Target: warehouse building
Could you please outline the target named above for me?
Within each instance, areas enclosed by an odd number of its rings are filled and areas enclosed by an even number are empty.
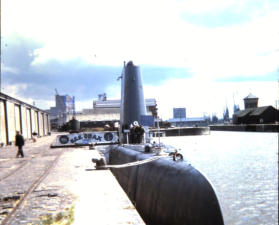
[[[279,121],[279,111],[272,106],[266,106],[258,107],[258,98],[250,94],[245,98],[243,99],[245,108],[244,110],[240,110],[234,113],[233,118],[233,123],[236,124],[264,124],[275,123]]]
[[[25,139],[32,139],[32,134],[36,133],[38,137],[49,135],[50,131],[49,114],[45,111],[26,103],[0,92],[0,145],[2,146],[11,144],[15,141],[15,137],[16,131],[20,131]]]

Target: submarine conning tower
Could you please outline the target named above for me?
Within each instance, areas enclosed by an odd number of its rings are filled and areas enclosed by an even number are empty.
[[[140,67],[134,65],[132,61],[129,61],[126,65],[124,62],[124,66],[122,74],[121,93],[121,113],[120,124],[121,134],[126,129],[130,128],[131,124],[133,125],[135,121],[140,124],[141,116],[146,115],[146,107],[144,98],[142,80],[141,76]],[[126,139],[120,136],[121,142],[125,142]]]

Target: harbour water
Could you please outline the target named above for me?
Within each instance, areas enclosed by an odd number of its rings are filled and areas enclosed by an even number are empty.
[[[160,141],[167,145],[171,145],[181,150],[185,160],[201,171],[209,180],[212,184],[217,194],[222,209],[225,225],[258,225],[263,224],[270,225],[274,225],[278,224],[278,133],[239,132],[217,131],[211,131],[210,135],[194,136],[168,137],[160,138]],[[154,141],[159,142],[157,137]]]

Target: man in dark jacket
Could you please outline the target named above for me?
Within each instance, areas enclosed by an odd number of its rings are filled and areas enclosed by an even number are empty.
[[[22,158],[24,157],[23,148],[24,143],[24,139],[22,135],[21,135],[19,131],[16,131],[15,141],[15,145],[18,146],[18,151],[16,157],[18,158],[20,154]]]

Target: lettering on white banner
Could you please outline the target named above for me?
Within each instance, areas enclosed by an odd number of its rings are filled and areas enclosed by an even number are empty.
[[[106,143],[117,143],[118,141],[118,137],[116,132],[87,132],[85,133],[76,133],[64,135],[61,135],[57,137],[58,141],[57,142],[58,145],[71,145],[76,144],[74,145],[82,144],[101,143],[105,144]]]

